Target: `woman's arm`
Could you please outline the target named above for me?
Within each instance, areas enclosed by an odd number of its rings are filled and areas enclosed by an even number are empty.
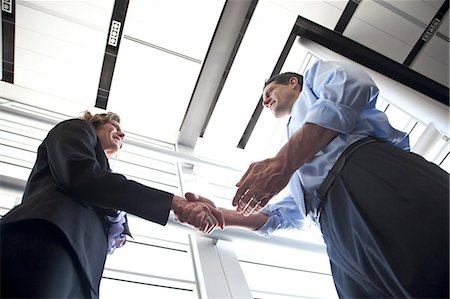
[[[225,227],[239,227],[248,229],[253,230],[257,230],[261,228],[265,224],[269,218],[268,216],[262,213],[252,214],[248,216],[245,216],[236,212],[236,210],[225,209],[220,207],[219,210],[223,213],[224,217]]]

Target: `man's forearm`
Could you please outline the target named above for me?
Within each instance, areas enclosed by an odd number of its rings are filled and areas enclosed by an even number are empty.
[[[236,185],[238,188],[232,202],[233,206],[237,206],[236,211],[246,216],[257,211],[257,207],[250,202],[256,203],[255,198],[257,199],[259,208],[264,207],[271,198],[272,198],[284,188],[285,188],[295,171],[313,158],[315,154],[323,148],[339,134],[335,131],[312,124],[305,124],[297,131],[281,149],[275,157],[256,162],[251,164],[247,171]],[[238,216],[233,216],[232,220],[239,220]],[[255,223],[247,223],[254,227]]]
[[[285,145],[280,149],[275,158],[283,162],[284,167],[287,172],[291,174],[293,173],[304,164],[314,157],[315,154],[323,148],[338,135],[338,132],[318,126],[314,124],[304,124],[298,131],[294,133]]]

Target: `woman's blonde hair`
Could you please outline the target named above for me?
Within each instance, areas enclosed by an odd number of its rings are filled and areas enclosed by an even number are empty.
[[[120,123],[120,119],[119,115],[112,112],[102,113],[92,115],[90,111],[85,111],[80,117],[80,119],[92,123],[95,129],[96,128],[101,125],[113,120],[119,123]]]

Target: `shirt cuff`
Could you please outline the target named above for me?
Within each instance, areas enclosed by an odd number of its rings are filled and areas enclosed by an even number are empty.
[[[275,231],[271,226],[273,223],[273,217],[270,217],[271,212],[270,205],[267,205],[259,212],[269,217],[268,218],[267,221],[257,230],[255,231],[258,235],[266,237],[269,237],[272,232]]]
[[[305,223],[305,219],[301,217],[301,216],[297,207],[280,208],[280,206],[276,204],[271,204],[263,208],[260,212],[268,216],[269,217],[262,227],[255,231],[259,236],[269,237],[271,234],[280,229],[301,229]]]

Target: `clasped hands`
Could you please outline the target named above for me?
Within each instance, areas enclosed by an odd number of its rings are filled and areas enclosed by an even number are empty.
[[[232,206],[237,206],[236,212],[245,216],[257,213],[267,204],[270,199],[284,188],[288,183],[294,171],[287,171],[285,165],[275,158],[272,158],[250,164],[247,171],[236,185],[238,188],[232,202]],[[173,204],[173,210],[178,221],[192,225],[202,232],[209,233],[219,227],[223,229],[225,225],[225,221],[223,213],[216,207],[212,201],[204,197],[191,193],[186,193],[186,199],[175,196]]]
[[[215,205],[212,201],[203,197],[200,197],[192,193],[185,193],[186,199],[176,196],[174,196],[172,203],[172,209],[175,215],[175,220],[182,223],[186,223],[196,228],[200,231],[206,233],[210,233],[214,230],[219,227],[223,229],[225,225],[225,222],[223,214]]]

